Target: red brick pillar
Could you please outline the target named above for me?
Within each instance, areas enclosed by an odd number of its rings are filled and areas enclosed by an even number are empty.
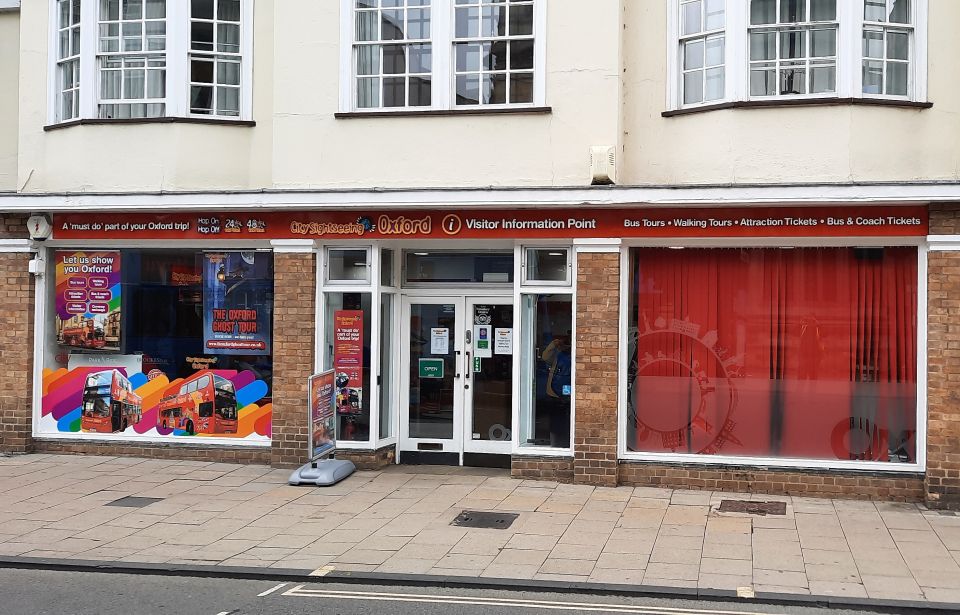
[[[620,257],[618,244],[580,245],[577,252],[576,329],[576,344],[574,452],[574,482],[602,486],[615,486],[617,482],[618,458],[617,451]]]
[[[0,239],[4,251],[0,251],[0,326],[2,330],[0,337],[0,403],[0,452],[11,453],[22,453],[32,451],[32,400],[34,300],[34,281],[28,271],[28,264],[33,256],[26,239]]]
[[[930,218],[930,240],[931,250],[928,254],[927,303],[928,338],[927,443],[927,465],[925,475],[925,493],[928,506],[940,508],[960,508],[960,205],[931,205]]]
[[[316,294],[316,262],[312,240],[274,240],[274,272],[273,393],[272,437],[271,465],[282,467],[296,467],[306,462],[308,456],[307,409],[307,381],[314,369]]]

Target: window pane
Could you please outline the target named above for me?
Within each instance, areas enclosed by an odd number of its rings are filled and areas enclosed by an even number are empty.
[[[361,78],[357,80],[357,106],[360,108],[374,108],[379,107],[379,78]]]
[[[751,18],[750,23],[755,25],[776,23],[776,0],[751,0],[750,11],[751,9]]]
[[[199,51],[213,51],[213,24],[205,22],[191,22],[191,49]]]
[[[191,86],[191,94],[190,101],[191,113],[208,113],[212,112],[213,104],[213,88],[209,86]]]
[[[406,65],[405,46],[401,45],[383,45],[383,74],[402,74],[406,72]]]
[[[704,40],[695,40],[684,43],[684,61],[683,66],[684,70],[698,69],[703,67],[704,55]]]
[[[510,70],[525,69],[533,69],[534,65],[534,42],[531,38],[526,40],[512,41],[510,44]]]
[[[772,60],[776,59],[776,42],[777,36],[776,32],[754,32],[750,34],[750,60]]]
[[[165,98],[165,70],[151,70],[147,72],[147,86],[146,97],[154,99]]]
[[[369,281],[369,270],[367,260],[367,251],[362,249],[331,249],[327,251],[328,261],[328,271],[327,280],[340,281]]]
[[[371,353],[372,329],[372,310],[371,293],[325,293],[325,332],[322,369],[335,369],[338,375],[336,388],[337,408],[337,436],[340,441],[367,441],[370,437],[370,418],[371,400],[376,394],[371,382],[371,365],[374,360],[380,360]],[[348,343],[344,344],[336,339],[335,332],[346,328],[361,329],[362,348],[358,349]],[[357,366],[357,349],[363,358]]]
[[[479,8],[475,7],[458,7],[456,10],[456,16],[455,33],[457,38],[469,38],[478,36],[480,23],[479,14]]]
[[[724,64],[724,36],[713,37],[706,40],[706,47],[705,49],[706,55],[705,66],[719,66]]]
[[[484,75],[483,82],[483,87],[482,102],[486,104],[505,104],[507,101],[507,78],[505,74],[499,74],[489,75]]]
[[[869,58],[884,58],[884,36],[882,31],[864,30],[863,37],[863,56]]]
[[[522,329],[525,333],[521,342],[521,391],[520,412],[521,446],[543,446],[566,448],[570,446],[570,415],[572,392],[572,299],[570,295],[555,294],[551,295],[523,295],[521,306]]]
[[[780,23],[792,23],[806,21],[806,0],[780,0]]]
[[[763,68],[761,69],[752,69],[750,76],[750,94],[753,96],[767,96],[775,94],[776,91],[775,86],[776,82],[775,71],[772,69]]]
[[[166,0],[146,0],[145,14],[147,19],[161,19],[165,17]]]
[[[411,9],[407,11],[407,37],[410,39],[430,39],[430,9]]]
[[[863,88],[865,94],[883,94],[883,61],[864,61],[862,76]]]
[[[811,42],[811,57],[828,57],[836,55],[836,29],[828,29],[824,30],[813,30],[810,32]]]
[[[836,0],[811,0],[810,9],[811,14],[810,19],[812,21],[832,21],[836,19]]]
[[[217,10],[219,20],[240,22],[241,18],[241,13],[240,0],[219,0]]]
[[[145,97],[145,71],[141,69],[136,69],[132,70],[128,69],[123,71],[123,90],[125,99],[140,99]]]
[[[432,94],[431,79],[428,77],[411,77],[409,80],[409,106],[429,106],[433,103],[431,102]]]
[[[780,33],[780,59],[798,58],[802,58],[806,56],[805,45],[806,31],[784,31]]]
[[[120,0],[101,0],[100,5],[100,12],[99,19],[102,21],[115,21],[120,19]]]
[[[510,79],[510,103],[533,103],[534,79],[533,73],[521,73],[519,74],[511,74]]]
[[[508,41],[494,41],[496,42],[483,44],[484,53],[483,70],[492,70],[503,71],[507,70],[507,57]]]
[[[402,40],[405,38],[404,31],[404,11],[400,10],[383,10],[381,13],[381,34],[382,40]]]
[[[122,76],[120,71],[101,71],[100,78],[100,99],[107,100],[119,99],[121,96],[121,82]]]
[[[143,0],[123,0],[123,10],[122,12],[124,20],[138,20],[143,18]]]
[[[383,294],[380,298],[381,302],[380,333],[380,357],[379,361],[380,375],[380,408],[379,435],[381,439],[390,437],[393,433],[393,423],[396,415],[394,411],[393,362],[393,327],[394,301],[395,295],[389,294]]]
[[[684,104],[695,104],[703,101],[703,72],[699,70],[684,73],[683,78],[683,92]]]
[[[682,34],[686,35],[696,33],[702,31],[702,4],[701,0],[696,0],[682,5]]]
[[[891,59],[909,60],[909,34],[903,32],[887,31],[887,49],[886,58]]]
[[[533,5],[515,5],[510,7],[510,21],[509,36],[521,36],[533,34]]]
[[[409,72],[414,73],[429,73],[432,69],[432,48],[430,44],[414,44],[409,47]]]
[[[709,31],[723,28],[725,23],[724,6],[724,0],[706,0],[705,9],[705,30]]]
[[[217,113],[221,115],[238,115],[239,111],[239,96],[240,92],[239,88],[229,87],[217,87]]]
[[[191,17],[195,19],[199,19],[214,20],[214,0],[191,0]]]
[[[217,63],[217,83],[225,85],[240,85],[240,64],[237,62],[226,62],[222,61]]]
[[[357,75],[378,75],[380,72],[380,52],[381,50],[379,45],[365,45],[357,47]]]
[[[232,24],[217,24],[217,51],[228,53],[240,53],[240,26]]]
[[[379,40],[379,19],[377,11],[363,11],[356,14],[356,41],[374,41]]]
[[[780,95],[799,94],[806,94],[806,70],[802,67],[793,68],[789,67],[781,68],[780,75]]]
[[[908,64],[904,62],[888,62],[886,66],[886,95],[906,96],[908,93]]]
[[[566,282],[569,276],[568,267],[568,251],[563,248],[527,248],[526,253],[526,280],[531,281]]]
[[[711,68],[706,70],[705,81],[705,91],[704,100],[718,100],[724,97],[725,83],[725,72],[722,66],[717,68]]]
[[[836,68],[833,64],[832,65],[816,66],[811,67],[811,80],[810,89],[811,93],[832,93],[836,91]]]
[[[477,43],[460,43],[455,45],[456,51],[456,71],[475,71],[480,70],[483,48],[481,44]]]
[[[864,9],[864,17],[865,21],[881,22],[886,21],[886,4],[887,0],[865,0]]]
[[[191,59],[191,74],[190,78],[192,82],[207,83],[213,83],[214,62],[200,59]]]
[[[889,19],[890,22],[895,23],[911,23],[911,4],[910,0],[892,0],[892,4]]]

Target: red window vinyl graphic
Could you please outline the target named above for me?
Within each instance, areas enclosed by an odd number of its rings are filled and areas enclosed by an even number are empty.
[[[635,249],[631,251],[631,287],[628,442],[633,451],[793,458],[912,462],[916,460],[917,392],[917,249],[897,248],[736,249]]]

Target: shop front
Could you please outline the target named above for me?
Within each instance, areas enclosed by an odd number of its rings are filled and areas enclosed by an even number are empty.
[[[223,450],[258,450],[275,464],[294,465],[306,456],[306,375],[319,370],[335,370],[339,453],[366,468],[398,463],[511,467],[514,475],[603,484],[658,484],[716,472],[715,484],[732,472],[756,476],[761,467],[796,472],[870,472],[915,482],[925,469],[925,301],[927,207],[873,206],[869,207],[674,208],[473,210],[204,212],[52,215],[53,235],[39,251],[47,274],[37,280],[37,340],[33,434],[36,441],[166,445]]]

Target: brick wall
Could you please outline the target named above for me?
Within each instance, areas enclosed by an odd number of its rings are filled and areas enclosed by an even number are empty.
[[[882,473],[863,473],[742,467],[701,466],[622,461],[619,467],[620,483],[624,485],[660,487],[729,492],[818,497],[865,499],[909,502],[922,501],[924,497],[923,477],[919,474],[898,476]]]
[[[927,470],[925,480],[927,505],[940,508],[960,508],[960,314],[960,251],[930,251],[928,257],[928,409]],[[937,205],[930,208],[930,234],[960,235],[960,205]]]
[[[352,461],[359,470],[380,470],[395,463],[396,448],[395,445],[390,445],[376,450],[355,450],[339,449],[336,453],[336,458]]]
[[[513,455],[511,461],[511,477],[519,479],[550,480],[565,483],[573,482],[574,472],[574,458],[562,457],[546,457]]]
[[[617,480],[619,292],[620,277],[618,253],[599,252],[595,253],[578,253],[576,321],[576,346],[574,456],[574,482],[604,486],[615,486]]]
[[[34,287],[32,278],[28,271],[28,262],[32,257],[31,253],[9,252],[0,254],[0,281],[4,285],[0,289],[0,321],[2,328],[0,335],[0,363],[4,366],[0,372],[0,451],[23,453],[31,450],[33,333]],[[23,222],[4,218],[0,227],[0,236],[23,237]],[[18,236],[13,233],[18,224],[20,231]]]
[[[223,463],[243,463],[267,465],[271,460],[271,449],[266,447],[213,446],[195,446],[179,444],[133,443],[124,443],[97,441],[54,440],[38,439],[34,441],[33,452],[138,457],[160,459],[189,460]]]
[[[289,253],[275,252],[273,372],[273,402],[272,465],[282,467],[296,467],[306,462],[308,457],[308,427],[306,422],[307,382],[314,369],[316,273],[316,260],[313,253]]]

